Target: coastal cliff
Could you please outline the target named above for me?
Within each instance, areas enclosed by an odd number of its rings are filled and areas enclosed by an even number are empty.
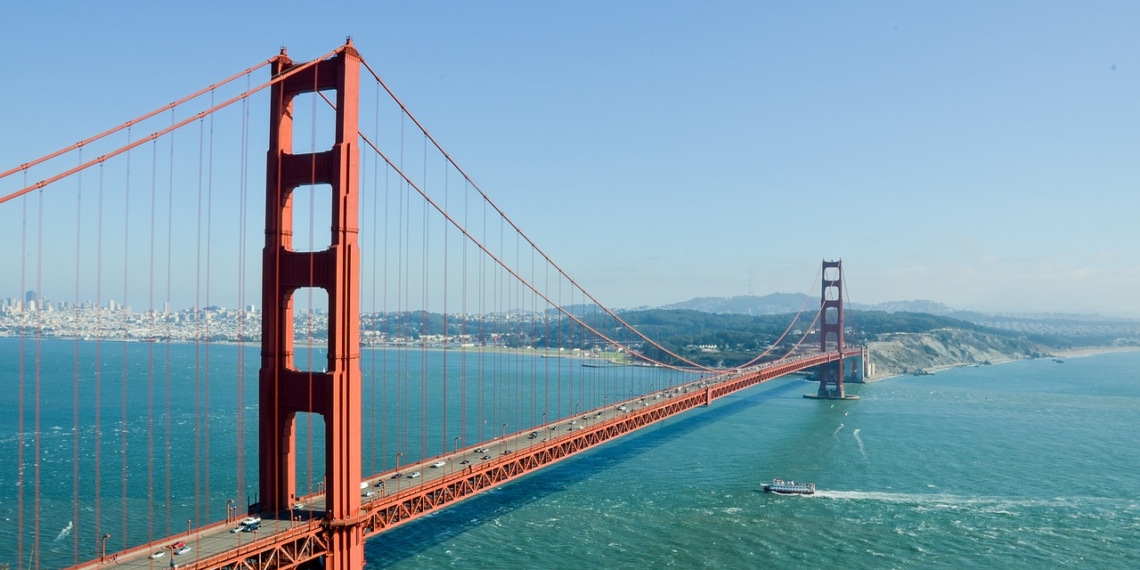
[[[901,374],[927,374],[939,369],[957,366],[982,365],[1011,360],[1048,357],[1052,354],[1050,348],[1032,341],[960,329],[940,329],[922,333],[894,333],[880,335],[876,340],[869,342],[870,360],[874,367],[874,374],[867,379],[874,380]]]

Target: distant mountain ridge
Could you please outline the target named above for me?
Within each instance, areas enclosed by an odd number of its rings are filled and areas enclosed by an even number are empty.
[[[887,313],[922,313],[951,318],[995,329],[1021,333],[1056,347],[1071,345],[1075,341],[1092,345],[1133,345],[1140,341],[1140,320],[1089,314],[1055,313],[1022,314],[1008,313],[986,313],[953,309],[942,303],[931,300],[910,300],[885,302],[871,305],[848,303],[849,310],[859,311],[881,311]],[[819,297],[801,294],[773,293],[762,296],[749,295],[732,297],[700,297],[659,307],[668,310],[691,310],[709,313],[728,314],[743,314],[757,316],[796,313],[803,307],[809,312],[818,307]]]
[[[762,296],[748,295],[728,298],[722,297],[699,297],[687,301],[661,306],[660,309],[671,310],[692,310],[710,313],[749,314],[757,316],[798,312],[805,305],[805,301],[810,305],[811,301],[805,294],[773,293]]]

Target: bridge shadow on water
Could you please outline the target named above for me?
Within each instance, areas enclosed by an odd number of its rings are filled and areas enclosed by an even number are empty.
[[[803,390],[803,382],[796,376],[790,382],[755,394],[737,395],[733,401],[689,411],[657,427],[650,427],[643,433],[633,433],[514,481],[461,502],[453,506],[398,527],[366,543],[366,558],[370,567],[386,567],[487,523],[549,495],[558,492],[639,455],[770,400]]]

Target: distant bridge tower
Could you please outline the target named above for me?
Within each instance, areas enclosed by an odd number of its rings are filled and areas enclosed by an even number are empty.
[[[360,254],[358,246],[358,106],[360,57],[350,41],[329,57],[272,85],[269,149],[267,159],[266,240],[263,252],[263,325],[259,387],[259,507],[262,512],[283,513],[296,499],[296,422],[298,413],[320,413],[325,423],[327,557],[324,568],[346,570],[363,568],[364,539],[360,513],[361,442],[360,295]],[[299,288],[322,287],[328,295],[328,361],[326,372],[300,371],[294,363],[293,297]],[[298,187],[317,184],[331,185],[331,243],[325,251],[300,252],[293,249],[293,193]],[[335,138],[331,148],[322,152],[293,154],[293,100],[299,94],[335,91]],[[297,66],[282,52],[271,65],[274,78]]]
[[[820,352],[835,352],[838,356],[835,361],[821,365],[819,369],[820,382],[817,394],[812,397],[823,399],[855,399],[858,397],[845,395],[844,385],[844,314],[842,265],[841,261],[822,261],[820,321]]]

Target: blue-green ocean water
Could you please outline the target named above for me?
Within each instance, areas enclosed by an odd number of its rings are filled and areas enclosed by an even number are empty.
[[[1140,568],[1140,352],[1068,358],[1062,364],[1041,360],[951,370],[924,377],[898,377],[850,389],[863,399],[849,402],[817,402],[800,397],[812,387],[799,379],[783,380],[738,394],[469,501],[450,510],[400,528],[366,545],[370,567],[399,568],[946,568]],[[811,497],[774,496],[760,492],[760,485],[774,476],[815,482],[821,492]]]
[[[798,378],[782,379],[720,400],[373,539],[366,546],[369,568],[465,567],[470,568],[827,568],[1140,568],[1140,352],[1133,352],[949,370],[933,376],[894,378],[850,389],[861,401],[821,402],[801,398],[814,387]],[[212,521],[224,517],[225,502],[255,487],[256,347],[247,347],[245,361],[246,459],[239,464],[234,442],[236,347],[211,346],[210,412],[195,414],[195,396],[205,398],[203,347],[102,343],[101,513],[98,528],[92,510],[92,429],[82,429],[78,515],[72,481],[75,352],[85,363],[93,343],[45,342],[40,345],[42,406],[39,565],[48,569],[72,563],[76,543],[84,559],[94,557],[98,533],[110,532],[109,553],[125,531],[129,544],[164,535],[164,376],[170,361],[172,441],[190,436],[172,449],[172,519]],[[0,417],[0,560],[17,566],[17,443],[23,439],[26,465],[31,466],[33,407],[25,405],[24,434],[17,438],[16,340],[0,338],[3,413]],[[411,415],[388,414],[390,436],[366,434],[365,462],[387,469],[397,448],[411,456],[430,456],[451,439],[450,433],[416,434],[418,397],[436,388],[394,383],[376,395],[369,380],[365,398],[411,408]],[[523,426],[541,412],[533,406],[525,413],[501,411],[515,406],[499,397],[534,390],[536,384],[519,378],[559,363],[522,359],[488,363],[505,374],[489,373],[484,413],[469,411],[467,437],[476,437],[483,421],[489,438],[500,421]],[[595,370],[574,368],[578,383],[554,397],[564,408],[619,396]],[[760,484],[774,477],[815,482],[821,491],[813,497],[772,496],[760,492]],[[33,560],[33,469],[24,467],[23,565]],[[86,426],[96,409],[90,368],[81,364],[78,413]],[[438,371],[437,353],[413,353],[400,366],[407,377],[421,377],[418,362]],[[155,418],[144,417],[149,351],[156,357]],[[667,385],[678,378],[613,378],[620,391]],[[194,444],[211,447],[209,501],[201,455],[195,464]],[[147,469],[154,468],[155,521],[147,523]],[[32,402],[32,344],[27,344],[24,403]],[[144,457],[149,426],[159,451],[152,462]],[[123,440],[127,449],[127,500],[122,500]],[[127,390],[122,389],[121,354],[130,355]],[[237,489],[234,473],[237,464],[245,465],[245,487]]]

